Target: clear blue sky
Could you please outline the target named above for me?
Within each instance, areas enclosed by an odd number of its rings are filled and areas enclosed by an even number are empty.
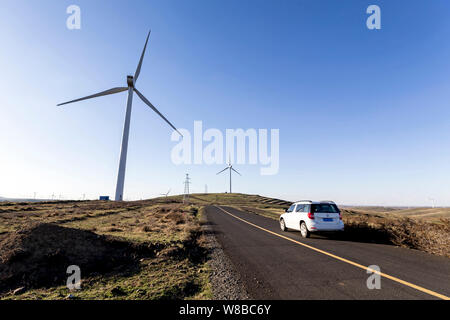
[[[437,205],[450,205],[450,2],[444,0],[388,1],[312,1],[217,1],[206,0],[184,1],[36,1],[2,1],[0,12],[0,140],[0,195],[20,197],[62,195],[66,198],[95,197],[101,194],[114,195],[126,98],[126,92],[59,108],[55,104],[113,87],[126,85],[126,75],[134,73],[148,28],[153,30],[138,87],[176,126],[192,130],[194,120],[202,120],[205,128],[280,128],[280,172],[275,176],[260,176],[258,165],[235,166],[244,176],[234,178],[234,191],[290,199],[332,199],[344,204],[430,205],[429,197],[435,198]],[[215,176],[223,165],[173,165],[169,154],[175,143],[170,141],[171,129],[135,96],[133,109],[124,198],[136,199],[156,196],[170,188],[175,193],[182,193],[184,173],[192,175],[192,192],[203,192],[206,183],[210,192],[224,192],[227,187],[227,175]],[[371,4],[380,5],[382,14],[382,29],[373,31],[366,29],[366,8]],[[71,3],[81,7],[81,30],[68,30],[66,9]]]

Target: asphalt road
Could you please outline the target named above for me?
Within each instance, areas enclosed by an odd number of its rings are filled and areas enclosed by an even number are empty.
[[[310,239],[302,239],[299,232],[282,232],[277,221],[258,215],[239,211],[229,207],[208,206],[206,210],[206,216],[217,239],[241,276],[248,291],[253,299],[438,299],[450,297],[450,259],[436,256],[418,251],[387,245],[335,240],[313,235]],[[370,275],[365,268],[371,265],[378,265],[381,271],[381,289],[367,289],[367,280]]]

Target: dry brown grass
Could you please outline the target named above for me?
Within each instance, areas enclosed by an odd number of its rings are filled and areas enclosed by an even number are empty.
[[[450,218],[450,208],[445,207],[443,208],[419,207],[406,208],[398,207],[387,207],[361,206],[359,207],[345,207],[346,210],[352,212],[364,214],[372,214],[374,215],[392,217],[392,216],[414,218],[412,219],[431,221],[439,223],[441,218]]]
[[[124,202],[100,201],[75,201],[35,203],[0,203],[0,298],[12,299],[61,299],[68,295],[65,286],[66,267],[73,264],[81,266],[83,280],[82,290],[72,293],[79,298],[86,299],[162,299],[203,298],[208,297],[209,293],[207,272],[205,268],[207,252],[203,247],[199,220],[197,216],[198,208],[175,200],[155,199],[146,201]],[[25,287],[25,293],[18,295],[11,294],[13,290],[20,287]]]
[[[442,256],[450,257],[450,219],[446,218],[441,218],[439,222],[435,222],[412,219],[407,217],[390,216],[380,216],[368,214],[356,213],[353,211],[343,210],[343,220],[346,226],[344,238],[351,240],[355,240],[394,244],[403,247],[415,249]]]

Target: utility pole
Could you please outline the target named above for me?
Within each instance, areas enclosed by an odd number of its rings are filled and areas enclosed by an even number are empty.
[[[189,174],[186,174],[186,177],[184,183],[184,192],[183,203],[190,201],[189,200],[189,184],[191,183],[190,181]]]

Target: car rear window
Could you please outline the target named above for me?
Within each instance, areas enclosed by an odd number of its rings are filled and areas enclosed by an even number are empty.
[[[326,213],[339,213],[339,211],[338,207],[334,204],[312,204],[311,210],[313,211],[311,212]]]

